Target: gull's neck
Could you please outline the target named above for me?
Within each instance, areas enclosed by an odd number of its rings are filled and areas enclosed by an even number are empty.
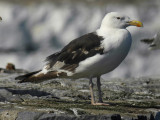
[[[110,27],[102,27],[102,26],[96,31],[98,35],[103,36],[109,35],[113,35],[113,33],[117,33],[115,32],[122,30],[127,30],[125,29],[116,28]]]

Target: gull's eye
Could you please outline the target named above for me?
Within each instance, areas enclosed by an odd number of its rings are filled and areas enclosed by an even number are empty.
[[[116,17],[118,19],[122,19],[120,17]]]

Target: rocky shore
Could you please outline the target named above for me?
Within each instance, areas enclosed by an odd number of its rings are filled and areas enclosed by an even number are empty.
[[[88,84],[88,79],[79,79],[75,81],[68,79],[59,79],[51,80],[41,83],[36,84],[28,83],[18,83],[18,81],[14,80],[15,77],[26,72],[25,70],[7,70],[1,68],[0,71],[0,120],[53,120],[82,120],[122,120],[136,120],[134,119],[143,120],[156,120],[160,119],[160,81],[160,77],[147,77],[135,78],[123,79],[117,78],[101,79],[102,85],[103,97],[104,101],[111,104],[110,106],[94,106],[90,105],[90,96]],[[96,92],[96,86],[95,89]]]

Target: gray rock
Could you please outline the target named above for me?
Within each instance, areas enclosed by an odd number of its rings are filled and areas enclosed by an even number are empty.
[[[111,120],[111,117],[108,115],[83,115],[85,116],[80,116],[78,120]]]
[[[6,73],[10,74],[19,73],[28,73],[28,71],[21,69],[9,70],[2,68],[0,68],[0,73]]]
[[[105,120],[110,120],[110,118],[106,113],[114,114],[115,113],[120,114],[124,114],[130,118],[129,115],[134,115],[146,113],[148,116],[154,111],[150,109],[159,107],[160,103],[158,99],[160,98],[159,78],[148,78],[150,77],[142,78],[136,78],[120,79],[116,78],[110,79],[105,80],[101,79],[102,87],[104,102],[111,102],[111,106],[94,106],[90,105],[90,95],[88,83],[88,79],[79,79],[75,81],[68,80],[64,80],[65,86],[63,83],[63,79],[59,79],[47,81],[40,83],[35,84],[31,83],[25,83],[21,84],[17,83],[14,79],[17,75],[17,73],[11,74],[0,73],[0,107],[1,115],[0,119],[6,117],[4,118],[9,118],[13,113],[13,117],[18,115],[17,119],[27,118],[28,119],[40,119],[44,120],[57,119],[72,119],[81,120],[85,119],[98,120],[96,119]],[[96,86],[95,84],[94,90],[96,96]],[[12,109],[12,111],[6,111],[6,109]],[[18,112],[22,110],[24,112]],[[65,83],[69,82],[69,84]]]
[[[16,120],[17,116],[17,115],[19,111],[15,110],[2,110],[4,111],[0,111],[0,120]]]
[[[20,97],[12,94],[12,93],[5,89],[0,89],[0,101],[2,102],[6,101],[10,102],[17,101],[22,101]]]
[[[38,120],[111,120],[111,117],[107,115],[84,115],[79,117],[71,116],[71,115],[57,116],[53,114],[54,115],[45,115],[41,116]]]
[[[56,114],[54,113],[47,113],[42,115],[37,119],[40,120],[44,120],[45,119],[54,117]]]
[[[52,113],[50,114],[45,114],[41,116],[38,120],[74,120],[77,118],[75,116],[65,115],[61,116],[63,115],[59,116],[61,115],[56,115]]]
[[[16,120],[37,120],[40,116],[44,114],[45,113],[39,112],[35,112],[25,111],[23,112],[19,112]]]

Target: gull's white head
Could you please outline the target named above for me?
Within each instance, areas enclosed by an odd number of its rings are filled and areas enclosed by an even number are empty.
[[[104,18],[102,21],[101,28],[115,28],[124,29],[129,26],[133,26],[142,27],[143,25],[140,21],[132,20],[127,16],[124,15],[116,12],[110,12],[112,13],[108,13]]]

